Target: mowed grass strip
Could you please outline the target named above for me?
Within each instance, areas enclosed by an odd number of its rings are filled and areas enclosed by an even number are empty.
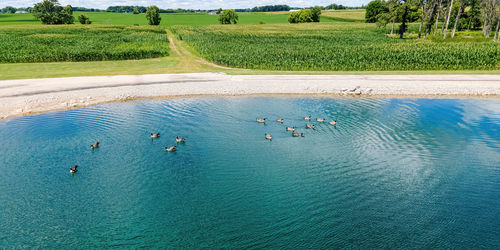
[[[45,25],[16,25],[0,27],[0,63],[48,62],[73,61],[97,61],[154,58],[168,55],[168,40],[164,29],[155,27],[109,26],[90,25],[92,26],[73,25],[49,26]]]
[[[89,17],[93,24],[118,25],[148,25],[148,24],[145,14],[120,13],[98,12],[84,12],[74,11],[75,23],[79,23],[77,17],[83,14]],[[211,15],[204,13],[160,13],[162,20],[159,26],[168,27],[175,25],[181,25],[198,26],[219,24],[218,19],[219,15]],[[288,13],[252,13],[240,12],[238,24],[265,24],[288,23]],[[0,14],[0,26],[31,24],[41,24],[41,21],[34,18],[32,14],[26,13],[28,14]],[[323,22],[333,22],[333,19],[325,18]]]
[[[231,67],[270,70],[292,70],[296,71],[305,70],[331,71],[424,70],[484,70],[499,69],[500,43],[485,39],[478,38],[470,39],[426,40],[406,39],[402,40],[388,37],[383,29],[379,29],[370,24],[358,23],[351,23],[347,25],[343,23],[314,23],[310,24],[240,25],[224,26],[218,25],[202,27],[174,26],[172,29],[178,37],[193,47],[205,58],[215,63]]]

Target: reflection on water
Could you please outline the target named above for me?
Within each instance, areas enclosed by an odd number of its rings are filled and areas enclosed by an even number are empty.
[[[190,248],[215,247],[329,248],[333,247],[450,248],[500,248],[500,101],[471,99],[336,99],[302,98],[197,98],[130,102],[92,107],[12,119],[0,123],[0,247],[69,247],[90,248],[113,247],[155,247],[164,246]],[[315,131],[306,129],[303,117],[308,115],[339,121],[336,126],[318,123]],[[162,147],[175,145],[175,135],[185,136],[187,142],[174,153],[165,152]],[[293,138],[284,126],[296,126],[306,137]],[[73,177],[69,173],[69,166],[79,164],[79,171]],[[161,132],[160,139],[150,140],[149,132]],[[268,117],[266,125],[256,123],[255,117]],[[89,146],[97,139],[102,147],[92,151]],[[263,133],[272,133],[273,141],[266,141]],[[283,125],[274,121],[279,117],[286,118]]]

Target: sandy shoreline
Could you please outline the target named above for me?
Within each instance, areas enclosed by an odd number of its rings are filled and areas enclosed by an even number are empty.
[[[305,95],[369,97],[428,97],[432,98],[461,97],[500,97],[500,75],[228,75],[220,73],[190,73],[180,74],[135,75],[39,79],[13,80],[0,81],[0,119],[31,114],[134,99],[179,97],[186,96],[229,95]]]

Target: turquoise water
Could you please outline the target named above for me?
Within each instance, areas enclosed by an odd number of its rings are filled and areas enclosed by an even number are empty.
[[[0,247],[87,248],[120,247],[165,247],[188,248],[213,247],[242,248],[336,248],[500,248],[500,99],[351,99],[235,97],[231,98],[202,98],[140,101],[105,105],[11,119],[0,123]],[[303,117],[308,115],[338,120],[338,125],[318,124],[316,130],[306,130]],[[175,145],[175,135],[185,136],[187,142],[174,153],[164,151],[162,147]],[[306,137],[293,138],[284,126],[296,126]],[[69,166],[79,164],[79,171],[72,176],[69,172]],[[152,141],[149,132],[161,132],[161,138]],[[89,147],[96,139],[102,143],[94,152]],[[257,124],[256,117],[268,117],[267,124]],[[265,132],[273,134],[272,142],[264,138]],[[285,119],[284,125],[274,122],[279,116]]]

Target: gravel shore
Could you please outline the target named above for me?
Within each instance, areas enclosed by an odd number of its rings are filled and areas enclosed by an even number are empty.
[[[145,98],[152,98],[213,95],[311,95],[365,97],[415,97],[436,98],[459,97],[500,97],[500,75],[228,75],[221,73],[190,73],[188,74],[130,75],[122,76],[76,77],[64,78],[15,80],[0,81],[0,119],[17,116],[87,106],[111,102]]]

